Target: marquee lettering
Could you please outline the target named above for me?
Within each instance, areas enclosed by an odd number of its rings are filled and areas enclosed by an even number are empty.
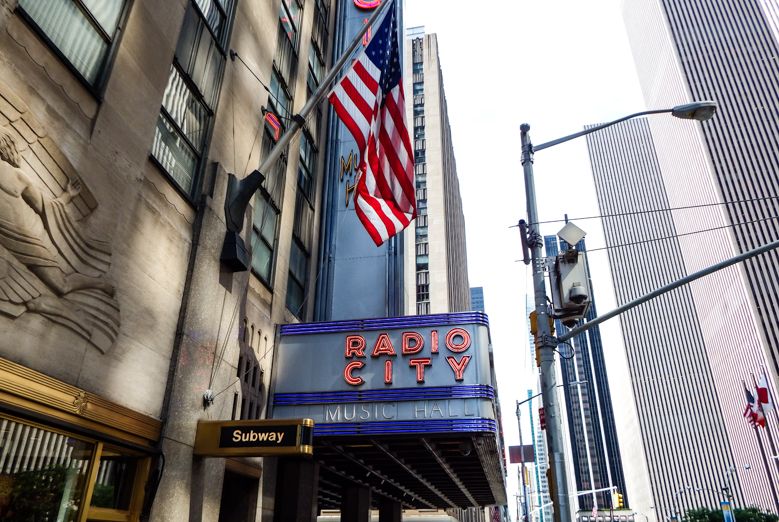
[[[372,357],[377,357],[381,355],[395,356],[396,354],[395,350],[392,344],[388,334],[382,333],[378,337],[371,354]]]
[[[417,358],[409,360],[409,366],[416,366],[416,378],[418,383],[424,383],[424,372],[425,366],[431,366],[433,361],[429,358]]]
[[[458,362],[453,356],[446,357],[447,361],[454,372],[456,381],[462,381],[465,368],[472,357],[470,355],[463,356]]]
[[[352,375],[352,371],[363,367],[365,363],[361,361],[352,361],[345,366],[344,373],[344,378],[348,384],[356,386],[363,384],[366,381],[361,377],[355,377]]]
[[[422,349],[424,345],[424,339],[422,335],[416,332],[402,332],[402,355],[409,355],[419,353]]]
[[[345,357],[349,358],[355,356],[361,357],[365,357],[364,351],[365,347],[365,340],[362,336],[358,335],[348,335],[346,338]]]
[[[428,345],[423,334],[415,331],[400,332],[400,353],[399,355],[388,332],[377,332],[375,341],[371,338],[366,341],[366,336],[358,334],[345,335],[344,344],[344,355],[347,360],[343,373],[344,381],[352,386],[362,386],[366,381],[358,373],[369,364],[379,364],[370,361],[377,359],[383,361],[383,372],[370,371],[369,376],[383,379],[385,385],[392,385],[394,381],[393,373],[395,369],[392,359],[399,356],[415,356],[408,359],[409,368],[414,372],[417,383],[425,383],[425,369],[434,365],[433,357],[438,355],[439,334],[438,330],[431,330]],[[457,382],[463,381],[466,369],[473,356],[464,353],[470,349],[472,342],[471,334],[465,328],[455,327],[443,334],[444,344],[450,353],[459,354],[455,356],[449,355],[444,358],[452,372],[453,380]],[[366,353],[367,342],[372,342],[372,347],[369,360]],[[431,347],[428,356],[423,355],[427,346]]]
[[[460,353],[466,351],[469,347],[471,343],[470,336],[467,331],[461,328],[454,328],[448,332],[445,339],[446,345],[449,350],[456,353]],[[457,341],[458,336],[462,340]]]

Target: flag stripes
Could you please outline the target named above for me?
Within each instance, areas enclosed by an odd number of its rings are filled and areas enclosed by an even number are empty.
[[[413,155],[405,117],[405,104],[401,73],[395,5],[389,5],[387,14],[367,46],[334,88],[329,97],[330,103],[355,140],[360,156],[358,167],[360,174],[356,183],[354,200],[356,214],[377,246],[407,227],[416,216]]]

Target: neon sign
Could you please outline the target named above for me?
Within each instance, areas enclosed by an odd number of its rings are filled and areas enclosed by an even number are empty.
[[[357,8],[368,10],[373,9],[381,5],[381,0],[354,0],[354,3]]]
[[[370,351],[366,354],[367,343],[365,337],[359,334],[346,335],[344,345],[344,355],[347,361],[343,371],[343,377],[346,383],[352,386],[360,386],[366,382],[357,372],[366,366],[366,362],[383,357],[383,375],[385,384],[393,384],[393,364],[397,359],[398,353],[388,334],[381,331],[376,339]],[[462,328],[451,328],[444,337],[444,347],[453,354],[445,357],[456,381],[463,381],[465,370],[471,359],[471,355],[455,356],[465,353],[471,346],[471,337],[468,331]],[[408,358],[408,365],[415,374],[417,383],[425,383],[425,368],[433,365],[434,358],[439,352],[439,335],[437,329],[430,332],[429,356]],[[400,356],[410,356],[420,354],[425,346],[425,338],[418,332],[409,331],[401,333]]]

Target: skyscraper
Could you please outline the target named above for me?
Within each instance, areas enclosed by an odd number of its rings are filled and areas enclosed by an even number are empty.
[[[723,488],[732,493],[738,506],[756,504],[773,510],[769,469],[762,464],[755,434],[742,417],[744,398],[742,379],[749,382],[751,371],[759,371],[765,360],[737,267],[732,267],[654,299],[620,316],[632,388],[651,488],[651,503],[658,516],[668,516],[702,505],[717,505],[724,497]],[[624,304],[685,276],[695,268],[693,245],[726,245],[724,230],[684,236],[691,210],[671,210],[671,194],[647,119],[636,119],[590,135],[587,139],[600,211],[602,216],[617,304]],[[708,210],[696,229],[710,228],[716,211]],[[695,187],[704,194],[708,187],[702,182]],[[713,288],[721,297],[712,296]]]
[[[625,507],[629,505],[616,430],[600,332],[597,326],[573,339],[573,351],[560,359],[568,432],[572,451],[571,455],[576,488],[579,492],[614,487],[623,495]],[[553,236],[544,236],[546,257],[556,257],[561,250],[569,250],[569,245]],[[583,494],[578,496],[578,510],[591,511],[594,506],[593,494]],[[598,509],[603,510],[611,507],[610,491],[600,491],[596,496]],[[595,302],[591,301],[585,319],[590,320],[597,316]],[[580,251],[586,251],[585,243],[582,239],[575,247]],[[556,324],[557,331],[566,331],[559,319]]]
[[[470,308],[470,296],[467,270],[465,226],[443,81],[438,54],[438,42],[435,34],[425,34],[422,27],[408,29],[404,75],[407,106],[407,121],[412,122],[418,216],[405,233],[405,307],[408,313],[424,314],[462,311]]]
[[[623,4],[624,15],[642,89],[648,107],[661,108],[696,99],[713,99],[720,105],[716,117],[700,126],[658,117],[650,120],[651,133],[670,208],[723,202],[727,204],[673,212],[673,224],[680,235],[704,229],[727,228],[680,238],[679,249],[688,272],[779,238],[779,223],[775,218],[779,210],[779,190],[775,176],[779,146],[777,126],[779,75],[776,2],[764,0],[634,0]],[[779,254],[774,250],[690,287],[702,322],[702,333],[708,349],[713,373],[725,375],[734,368],[742,368],[741,376],[749,383],[751,374],[761,371],[761,358],[754,348],[764,351],[769,374],[775,376],[779,367],[779,311],[775,297],[779,294]],[[743,392],[740,380],[735,377],[729,382],[715,380],[729,432],[735,430],[739,415],[733,414]],[[752,479],[743,466],[754,463],[757,448],[733,444],[741,482],[749,489]],[[724,298],[712,299],[711,288]],[[747,496],[767,493],[744,491]]]
[[[473,287],[470,289],[471,295],[471,310],[485,312],[484,303],[484,298],[483,287]]]

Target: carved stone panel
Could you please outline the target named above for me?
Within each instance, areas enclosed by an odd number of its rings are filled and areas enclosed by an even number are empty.
[[[97,206],[97,202],[67,159],[18,97],[0,82],[0,314],[15,318],[25,314],[38,314],[84,338],[94,347],[104,353],[112,347],[119,333],[120,315],[113,285],[106,276],[111,264],[111,251],[108,242],[89,237],[86,224],[88,217]]]

